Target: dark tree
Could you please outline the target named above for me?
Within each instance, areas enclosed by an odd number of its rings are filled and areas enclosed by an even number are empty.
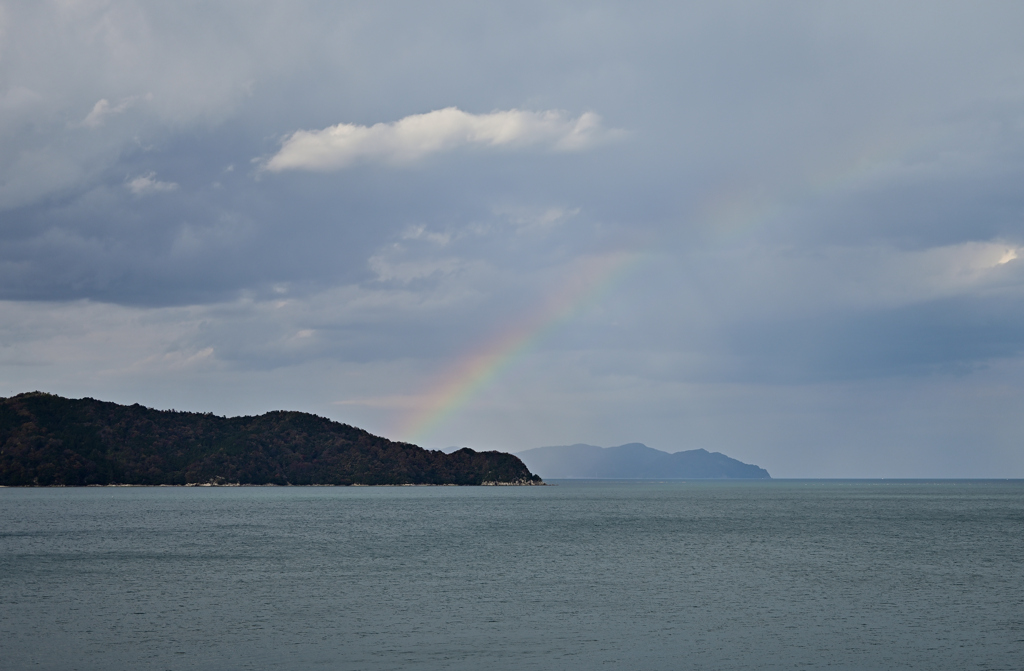
[[[339,485],[459,484],[541,484],[516,456],[499,452],[476,452],[466,447],[452,454],[427,450],[412,444],[391,441],[351,426],[307,413],[278,411],[254,417],[223,418],[210,414],[154,410],[137,405],[127,406],[87,398],[75,400],[35,391],[0,400],[0,486],[73,486],[123,484],[151,485],[220,484]]]

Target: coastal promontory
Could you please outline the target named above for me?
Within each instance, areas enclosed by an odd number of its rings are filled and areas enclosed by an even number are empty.
[[[440,485],[543,484],[516,456],[499,452],[478,452],[466,447],[450,454],[376,436],[364,430],[308,413],[280,410],[257,416],[223,417],[211,414],[150,409],[137,404],[129,406],[87,398],[71,399],[35,391],[0,400],[0,486],[159,485],[218,484],[265,485]]]

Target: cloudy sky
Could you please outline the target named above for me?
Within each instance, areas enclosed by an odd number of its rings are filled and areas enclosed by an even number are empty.
[[[608,446],[637,441],[668,452],[701,447],[759,464],[778,477],[1024,477],[1024,3],[427,2],[0,1],[0,396],[32,390],[231,415],[286,408],[312,412],[424,446],[511,450],[579,442]]]

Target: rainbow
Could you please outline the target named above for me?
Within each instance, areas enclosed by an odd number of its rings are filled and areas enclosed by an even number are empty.
[[[655,253],[624,252],[585,259],[570,275],[569,281],[546,301],[535,314],[494,338],[456,363],[420,400],[415,410],[397,432],[411,441],[421,440],[509,367],[517,358],[559,325],[608,291],[612,285],[641,259]],[[714,232],[716,236],[728,239],[785,215],[789,203],[804,202],[862,187],[878,175],[892,169],[916,142],[884,142],[868,147],[852,159],[815,172],[795,188],[777,191],[766,197],[759,190],[735,188],[708,195],[697,212],[695,224]]]
[[[520,321],[517,326],[502,333],[452,366],[436,385],[422,397],[423,401],[398,432],[412,442],[422,439],[510,366],[517,358],[559,325],[605,294],[618,278],[637,263],[642,255],[635,253],[621,252],[583,259],[573,267],[568,280],[559,291],[553,293],[533,315]]]

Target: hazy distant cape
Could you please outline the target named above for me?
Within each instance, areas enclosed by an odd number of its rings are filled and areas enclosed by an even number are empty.
[[[591,478],[596,479],[724,479],[729,478],[770,479],[768,472],[759,466],[744,463],[720,453],[698,449],[674,453],[669,453],[651,448],[638,442],[614,447],[605,448],[583,444],[543,447],[516,453],[531,471],[547,479]]]
[[[226,418],[210,414],[154,410],[137,405],[127,406],[87,398],[75,400],[37,392],[0,399],[0,486],[123,484],[149,485],[222,484],[332,485],[439,484],[543,484],[516,456],[498,452],[476,452],[468,448],[449,454],[375,436],[360,429],[308,413],[279,411],[258,416]]]

